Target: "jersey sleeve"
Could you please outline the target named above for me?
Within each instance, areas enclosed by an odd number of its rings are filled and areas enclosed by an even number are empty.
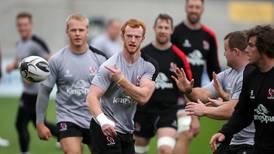
[[[112,82],[109,74],[108,73],[107,69],[103,66],[109,66],[105,63],[103,63],[100,67],[97,73],[94,77],[92,81],[92,84],[98,87],[99,87],[104,90],[107,90],[111,83]]]
[[[234,99],[239,99],[240,94],[242,89],[242,83],[243,85],[242,81],[243,82],[242,78],[243,79],[242,75],[236,82],[234,87],[233,87],[231,91],[230,98],[231,99],[236,100]]]
[[[57,80],[58,74],[58,59],[54,56],[50,58],[48,62],[49,64],[50,74],[46,80],[42,82],[42,86],[43,85],[51,89],[53,88]]]

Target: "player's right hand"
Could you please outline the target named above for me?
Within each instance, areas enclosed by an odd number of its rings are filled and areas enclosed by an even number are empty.
[[[12,72],[14,69],[14,65],[12,64],[10,64],[6,66],[6,71],[8,74]]]
[[[105,124],[101,126],[102,131],[104,135],[110,137],[114,138],[117,134],[113,125],[109,124]]]
[[[174,80],[176,83],[176,84],[180,91],[184,92],[185,93],[191,93],[193,85],[194,85],[194,81],[193,79],[190,81],[188,80],[184,71],[182,67],[181,69],[178,68],[177,67],[175,73],[177,77],[173,76],[173,75],[171,76]]]
[[[215,151],[217,148],[217,144],[220,142],[224,141],[225,137],[225,135],[221,133],[217,133],[215,134],[211,137],[210,144],[212,151]]]
[[[37,126],[37,133],[40,139],[43,140],[49,140],[52,136],[52,135],[49,129],[42,123],[38,124],[37,124],[36,128]]]

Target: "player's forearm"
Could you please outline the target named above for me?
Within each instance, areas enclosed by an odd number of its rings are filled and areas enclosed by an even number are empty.
[[[87,96],[87,98],[88,106],[90,111],[93,116],[93,117],[97,117],[98,115],[102,113],[99,102],[100,99],[99,96],[95,96],[91,91]]]
[[[208,102],[208,99],[211,95],[210,94],[206,89],[202,88],[192,88],[192,89],[191,93],[186,93],[187,98],[191,100],[192,101],[196,102],[197,100],[198,99],[199,99],[204,103]]]
[[[39,89],[38,95],[36,103],[36,113],[37,117],[36,120],[36,124],[40,124],[45,122],[44,121],[48,105],[50,92],[51,92],[51,88],[50,90],[48,87],[41,85]]]
[[[125,79],[123,80],[119,83],[121,87],[125,90],[128,95],[130,96],[140,104],[142,104],[140,105],[147,103],[150,98],[153,92],[152,90],[152,92],[148,89],[144,87],[139,87],[134,85],[130,82],[127,80]]]
[[[207,108],[204,115],[212,119],[221,120],[226,120],[230,118],[234,110],[235,109],[230,109],[222,107],[224,105],[217,107],[207,107]]]

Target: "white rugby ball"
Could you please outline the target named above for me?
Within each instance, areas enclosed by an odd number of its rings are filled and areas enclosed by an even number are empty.
[[[25,79],[32,82],[40,82],[44,80],[48,77],[50,73],[49,66],[47,61],[41,57],[37,56],[30,56],[25,58],[20,62],[19,67],[21,76]]]

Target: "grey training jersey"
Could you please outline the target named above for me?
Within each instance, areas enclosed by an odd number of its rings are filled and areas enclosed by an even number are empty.
[[[92,84],[105,90],[106,90],[100,101],[102,112],[110,119],[115,122],[115,128],[117,132],[124,133],[133,133],[134,129],[134,124],[133,119],[136,109],[137,103],[129,96],[125,92],[119,85],[112,81],[108,72],[104,66],[109,66],[107,67],[113,68],[115,64],[120,68],[124,75],[126,79],[135,85],[138,86],[141,78],[145,78],[155,80],[158,70],[154,62],[152,64],[152,60],[143,54],[138,59],[135,63],[129,64],[125,59],[122,52],[120,52],[115,54],[105,62],[101,66],[98,72],[94,78]]]
[[[89,128],[91,117],[89,110],[86,103],[86,96],[88,92],[93,78],[100,66],[106,59],[106,58],[94,50],[88,49],[85,53],[81,54],[76,54],[72,52],[68,46],[59,51],[50,58],[49,64],[51,75],[41,84],[48,87],[52,89],[56,83],[57,87],[56,102],[57,104],[56,109],[57,119],[57,123],[62,121],[71,122],[83,128]]]
[[[45,59],[48,58],[49,52],[49,50],[47,46],[44,41],[43,41],[39,38],[38,37],[33,35],[31,38],[25,40],[21,40],[17,41],[16,46],[16,58],[18,61],[19,62],[23,59],[30,56],[39,56],[45,58]],[[30,94],[37,94],[38,92],[39,87],[39,83],[33,83],[29,84],[23,83],[24,89],[23,87],[23,92]]]
[[[121,42],[118,41],[120,40],[113,41],[115,40],[112,40],[108,37],[106,33],[102,34],[97,37],[93,40],[91,44],[96,48],[102,51],[107,57],[108,58],[109,58],[116,53],[120,52],[122,51],[122,47]]]
[[[241,92],[242,87],[243,75],[244,68],[243,67],[240,71],[236,71],[235,69],[230,68],[220,72],[217,76],[217,77],[225,91],[229,93],[230,94],[230,98],[231,100],[235,99],[239,99],[239,96]],[[252,145],[254,144],[254,140],[255,128],[253,122],[248,126],[241,131],[233,136],[233,137],[230,144],[234,145],[245,144]],[[203,87],[207,89],[210,91],[214,98],[217,98],[218,96],[216,91],[213,85],[213,81],[210,83]]]

